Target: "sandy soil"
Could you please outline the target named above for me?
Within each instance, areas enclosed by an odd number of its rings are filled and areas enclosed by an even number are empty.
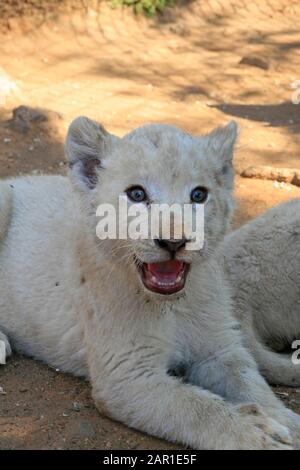
[[[262,164],[283,167],[300,168],[300,106],[293,104],[291,84],[300,77],[300,6],[298,0],[276,0],[250,2],[239,0],[196,0],[187,7],[179,6],[156,20],[137,18],[127,11],[113,10],[102,4],[98,9],[70,9],[54,18],[32,19],[11,17],[0,25],[0,82],[5,83],[0,96],[0,177],[33,172],[64,173],[63,139],[67,125],[76,115],[85,114],[100,121],[111,131],[120,135],[145,122],[172,123],[192,132],[200,134],[234,117],[241,126],[240,141],[235,160],[237,174],[249,166]],[[30,359],[14,356],[0,371],[0,383],[4,393],[0,393],[0,449],[76,449],[142,449],[170,449],[172,445],[143,435],[99,416],[90,397],[90,386],[83,381],[60,373]],[[275,204],[300,195],[300,188],[286,184],[281,186],[273,182],[236,177],[236,193],[238,204],[234,225],[238,226]],[[47,121],[29,120],[27,132],[20,120],[11,121],[13,108],[21,105],[43,109]],[[285,389],[276,389],[287,404],[300,412],[300,392]]]

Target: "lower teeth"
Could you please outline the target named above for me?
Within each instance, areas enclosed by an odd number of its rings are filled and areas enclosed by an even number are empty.
[[[175,287],[179,284],[182,283],[183,277],[183,276],[180,272],[179,276],[178,274],[175,280],[171,282],[167,282],[159,281],[152,273],[148,273],[148,278],[150,283],[151,282],[152,284],[162,288],[171,288]]]
[[[156,284],[162,287],[173,287],[177,285],[181,280],[181,278],[180,277],[176,278],[176,281],[172,282],[166,282],[168,283],[164,282],[158,281],[154,278],[152,276],[152,281],[154,280]]]

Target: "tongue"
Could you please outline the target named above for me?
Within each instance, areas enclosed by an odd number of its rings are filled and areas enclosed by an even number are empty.
[[[175,260],[170,260],[165,262],[153,263],[145,263],[143,269],[143,280],[148,289],[153,290],[151,291],[167,294],[175,292],[183,288],[185,280],[185,263],[181,261]]]
[[[168,261],[157,263],[149,263],[147,264],[147,268],[156,278],[165,280],[169,279],[171,280],[176,279],[177,276],[183,268],[184,263],[181,261],[174,260],[170,260]]]
[[[175,292],[179,290],[184,286],[185,278],[185,263],[181,261],[173,260],[163,262],[155,263],[145,263],[143,270],[143,280],[145,285],[151,290],[158,292],[167,294]]]

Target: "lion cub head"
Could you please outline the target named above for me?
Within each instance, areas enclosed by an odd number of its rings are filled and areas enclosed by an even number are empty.
[[[117,137],[107,132],[102,125],[85,117],[79,117],[72,122],[69,129],[65,146],[70,165],[70,173],[72,181],[81,194],[83,205],[89,217],[91,230],[96,234],[98,207],[112,207],[116,212],[116,230],[112,230],[114,235],[106,238],[99,243],[99,256],[107,258],[118,268],[126,271],[129,280],[143,287],[145,294],[165,299],[182,294],[189,279],[189,273],[213,252],[227,230],[233,207],[232,191],[233,187],[232,155],[237,135],[237,125],[232,122],[203,136],[192,136],[172,126],[150,124],[136,129],[122,138]],[[154,205],[164,204],[170,207],[174,204],[184,207],[204,208],[204,242],[199,249],[189,249],[193,240],[183,231],[179,237],[174,237],[172,230],[172,217],[169,220],[171,236],[162,236],[160,232],[151,237],[128,236],[128,231],[121,237],[118,231],[121,223],[119,217],[121,200],[126,203],[127,211],[132,206],[141,208],[145,218]]]

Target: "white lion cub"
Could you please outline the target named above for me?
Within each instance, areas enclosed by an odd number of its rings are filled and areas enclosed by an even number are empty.
[[[133,428],[195,448],[216,449],[287,449],[299,442],[300,428],[298,416],[286,409],[274,395],[258,371],[255,362],[242,344],[239,326],[233,317],[230,294],[222,270],[214,256],[215,250],[227,230],[233,205],[231,192],[233,184],[232,155],[237,132],[234,122],[203,137],[193,137],[171,126],[159,125],[146,125],[121,138],[109,134],[100,124],[81,116],[71,124],[66,141],[66,151],[70,164],[70,179],[58,176],[29,177],[5,181],[0,184],[0,327],[9,354],[8,338],[13,349],[42,360],[65,371],[90,377],[96,406],[101,411]],[[99,204],[108,202],[116,206],[120,194],[147,207],[152,202],[205,204],[205,246],[199,251],[188,251],[189,239],[109,240],[100,241],[96,236],[96,210]]]

